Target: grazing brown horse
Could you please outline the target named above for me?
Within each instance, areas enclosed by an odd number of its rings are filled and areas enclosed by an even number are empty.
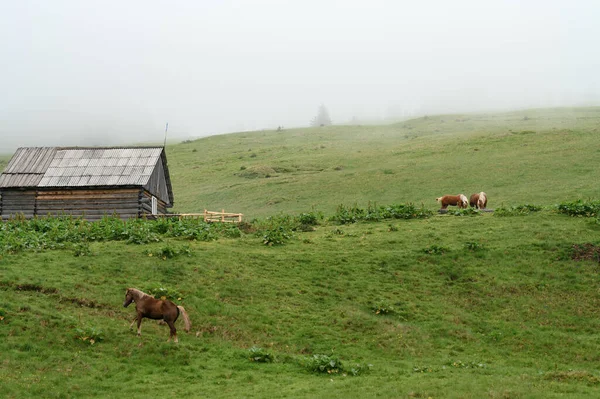
[[[485,209],[487,205],[487,196],[485,192],[481,192],[479,193],[473,194],[470,196],[469,203],[471,207],[475,207],[477,209]]]
[[[466,197],[463,193],[458,195],[445,195],[436,199],[437,202],[441,203],[441,209],[447,209],[448,205],[454,206],[458,206],[460,209],[468,207],[468,202]]]
[[[184,308],[175,304],[169,300],[159,300],[135,288],[127,288],[125,298],[123,305],[125,307],[129,306],[134,301],[136,305],[136,317],[129,327],[132,329],[135,322],[137,321],[137,335],[141,337],[141,327],[142,317],[158,320],[163,320],[168,324],[170,331],[168,342],[173,338],[175,343],[179,342],[174,324],[181,312],[185,325],[185,331],[189,333],[191,326],[191,322]]]

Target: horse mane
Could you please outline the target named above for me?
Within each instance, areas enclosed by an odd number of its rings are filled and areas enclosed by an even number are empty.
[[[151,295],[147,294],[140,290],[135,288],[127,288],[127,291],[130,292],[134,293],[134,295],[141,299],[142,298],[147,297],[151,297]]]

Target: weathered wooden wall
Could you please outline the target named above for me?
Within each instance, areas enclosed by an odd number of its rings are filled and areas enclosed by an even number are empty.
[[[147,190],[136,188],[128,189],[76,189],[60,190],[56,189],[48,190],[29,191],[15,190],[4,190],[0,202],[0,213],[4,221],[21,213],[27,218],[32,218],[33,216],[62,215],[66,214],[78,217],[82,216],[87,220],[93,221],[98,220],[105,216],[117,216],[123,219],[136,218],[145,215],[151,218],[152,212],[151,194]],[[167,204],[158,198],[157,203],[157,214],[167,214]]]
[[[152,201],[151,203],[152,194],[145,190],[140,192],[140,199],[141,209],[142,213],[149,216],[152,215]],[[167,214],[167,203],[157,198],[157,214],[162,215]]]
[[[148,182],[144,187],[148,191],[153,195],[157,197],[168,201],[169,195],[167,184],[167,179],[165,175],[165,171],[162,165],[162,160],[159,159]],[[168,204],[170,208],[174,204]]]
[[[138,200],[140,190],[136,188],[130,189],[89,189],[43,190],[38,191],[36,198],[37,215],[40,216],[65,214],[76,216],[82,216],[87,220],[99,220],[105,216],[117,216],[123,219],[134,218],[139,217],[140,209],[140,205]]]
[[[5,220],[17,214],[23,214],[26,218],[30,218],[35,215],[36,201],[36,190],[15,190],[13,191],[5,191],[1,193],[0,208],[1,219]]]

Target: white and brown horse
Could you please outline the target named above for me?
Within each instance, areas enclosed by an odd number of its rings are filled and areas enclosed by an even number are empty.
[[[477,209],[485,209],[487,205],[487,196],[485,192],[478,192],[480,193],[473,194],[470,196],[469,203],[471,207],[475,207]]]
[[[176,330],[174,324],[180,314],[184,317],[185,331],[189,332],[191,328],[191,322],[184,308],[175,304],[169,300],[163,300],[157,299],[135,288],[127,288],[125,299],[123,306],[128,307],[134,301],[136,305],[136,317],[130,325],[131,330],[137,320],[137,335],[141,337],[141,324],[143,317],[156,320],[164,320],[170,329],[169,341],[174,337],[174,342],[178,342]]]
[[[466,197],[463,193],[458,195],[445,195],[436,199],[441,205],[441,209],[447,209],[448,205],[456,206],[460,209],[467,208],[468,206],[468,202]]]

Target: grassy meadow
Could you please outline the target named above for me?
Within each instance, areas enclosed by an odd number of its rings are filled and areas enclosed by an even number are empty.
[[[1,397],[85,398],[89,397],[332,398],[596,398],[600,393],[600,231],[596,164],[600,162],[600,107],[522,111],[513,113],[431,116],[384,126],[346,126],[230,134],[170,145],[167,152],[177,212],[199,212],[204,209],[243,212],[247,222],[238,227],[144,221],[128,224],[112,221],[92,226],[78,221],[6,222],[0,232],[0,386]],[[180,344],[167,343],[168,327],[145,319],[140,339],[129,328],[135,310],[122,307],[126,287],[161,291],[186,308],[192,320],[192,332],[184,333],[182,321],[177,322]],[[462,192],[466,194],[486,190],[492,212],[453,212],[439,216],[434,197]],[[375,206],[412,203],[421,211],[402,218],[372,217]],[[366,210],[356,222],[338,216],[354,207]]]
[[[249,219],[266,217],[282,212],[304,212],[313,208],[331,214],[339,204],[365,204],[370,201],[385,204],[410,202],[436,208],[435,198],[445,194],[471,193],[485,191],[490,198],[490,207],[514,203],[552,204],[563,199],[597,197],[596,166],[600,161],[600,151],[597,138],[600,133],[600,108],[524,110],[516,113],[431,116],[384,126],[335,126],[312,129],[296,129],[232,134],[210,137],[169,147],[167,155],[174,188],[176,212],[201,212],[205,209],[243,212]]]

